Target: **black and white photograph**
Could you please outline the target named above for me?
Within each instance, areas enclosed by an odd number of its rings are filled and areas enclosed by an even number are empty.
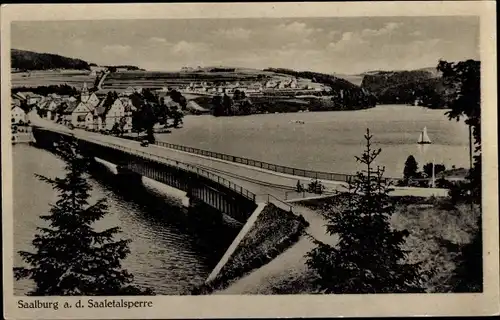
[[[287,297],[292,305],[295,297],[359,298],[387,293],[405,297],[439,294],[498,297],[498,261],[492,263],[491,248],[498,259],[498,226],[496,152],[496,104],[486,101],[496,94],[496,82],[486,83],[485,69],[497,71],[494,63],[481,39],[497,40],[492,28],[486,32],[482,14],[457,10],[457,14],[351,14],[317,10],[315,15],[300,15],[300,6],[289,16],[246,16],[242,6],[240,16],[213,14],[200,8],[201,17],[179,16],[165,4],[154,13],[145,9],[133,16],[78,15],[77,11],[98,13],[98,5],[77,9],[69,19],[48,13],[57,8],[45,7],[43,18],[11,18],[7,32],[2,23],[2,41],[8,36],[8,48],[2,51],[2,148],[12,160],[2,162],[3,215],[4,235],[12,246],[4,248],[4,293],[9,292],[12,315],[42,313],[56,317],[76,309],[84,319],[97,309],[103,318],[136,317],[153,318],[161,315],[161,308],[176,309],[167,297],[179,299],[217,299],[220,308],[235,296]],[[461,306],[474,314],[499,309]],[[324,305],[328,316],[342,315]],[[107,11],[119,10],[119,4],[106,6]],[[246,302],[247,311],[260,307]],[[212,4],[212,12],[224,4]]]

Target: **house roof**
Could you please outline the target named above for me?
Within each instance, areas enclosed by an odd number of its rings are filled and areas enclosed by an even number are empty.
[[[20,92],[16,93],[15,93],[11,95],[21,100],[25,100],[26,98],[26,97],[23,93]]]
[[[47,107],[50,101],[51,100],[45,100],[41,101],[38,105],[38,107],[43,109]]]
[[[69,101],[67,102],[66,103],[67,107],[64,111],[64,113],[70,114],[77,108],[78,104],[76,101]]]
[[[107,99],[103,99],[95,109],[95,114],[98,116],[102,117],[106,115],[111,108],[114,103],[105,107],[104,108],[104,104],[106,100]]]

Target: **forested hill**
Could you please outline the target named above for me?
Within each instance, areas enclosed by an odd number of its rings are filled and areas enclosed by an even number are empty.
[[[76,59],[62,56],[56,54],[40,53],[29,51],[15,49],[11,49],[11,68],[22,70],[37,70],[60,69],[79,69],[90,70],[89,63],[80,59]]]
[[[344,79],[329,74],[307,71],[297,71],[289,69],[277,68],[270,68],[262,70],[276,73],[289,75],[302,78],[310,79],[314,82],[326,85],[332,88],[334,99],[338,100],[349,109],[354,106],[361,107],[371,107],[375,106],[375,98],[371,93],[352,83]]]
[[[375,95],[379,104],[412,104],[417,100],[422,100],[421,104],[436,108],[444,107],[441,103],[437,103],[438,96],[442,95],[443,88],[441,78],[439,74],[435,69],[426,68],[426,69],[407,71],[382,71],[366,73],[360,86]]]

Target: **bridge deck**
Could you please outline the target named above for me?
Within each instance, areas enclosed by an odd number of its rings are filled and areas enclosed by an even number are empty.
[[[266,200],[268,194],[282,200],[303,197],[294,192],[298,180],[305,185],[310,182],[309,178],[280,173],[241,164],[176,150],[156,145],[150,145],[147,147],[142,147],[139,142],[135,141],[78,129],[71,130],[66,127],[41,118],[31,119],[32,124],[45,128],[61,132],[72,134],[76,137],[86,140],[113,144],[130,150],[139,154],[144,152],[160,157],[190,165],[206,170],[231,181],[255,194],[257,202],[261,202]],[[434,195],[439,196],[443,196],[447,194],[447,190],[443,189],[423,188],[410,188],[396,187],[393,195],[408,195],[428,197]],[[326,193],[343,190],[344,183],[333,181],[321,180],[326,188]]]

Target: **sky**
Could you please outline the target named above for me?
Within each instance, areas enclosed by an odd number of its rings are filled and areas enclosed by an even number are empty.
[[[454,61],[469,59],[479,59],[479,17],[451,17],[349,17],[311,18],[215,19],[117,20],[53,21],[13,22],[11,26],[11,48],[58,54],[81,59],[101,65],[131,64],[150,70],[178,70],[184,66],[224,66],[258,68],[277,67],[328,73],[353,74],[376,70],[408,70],[436,66],[439,59]]]

